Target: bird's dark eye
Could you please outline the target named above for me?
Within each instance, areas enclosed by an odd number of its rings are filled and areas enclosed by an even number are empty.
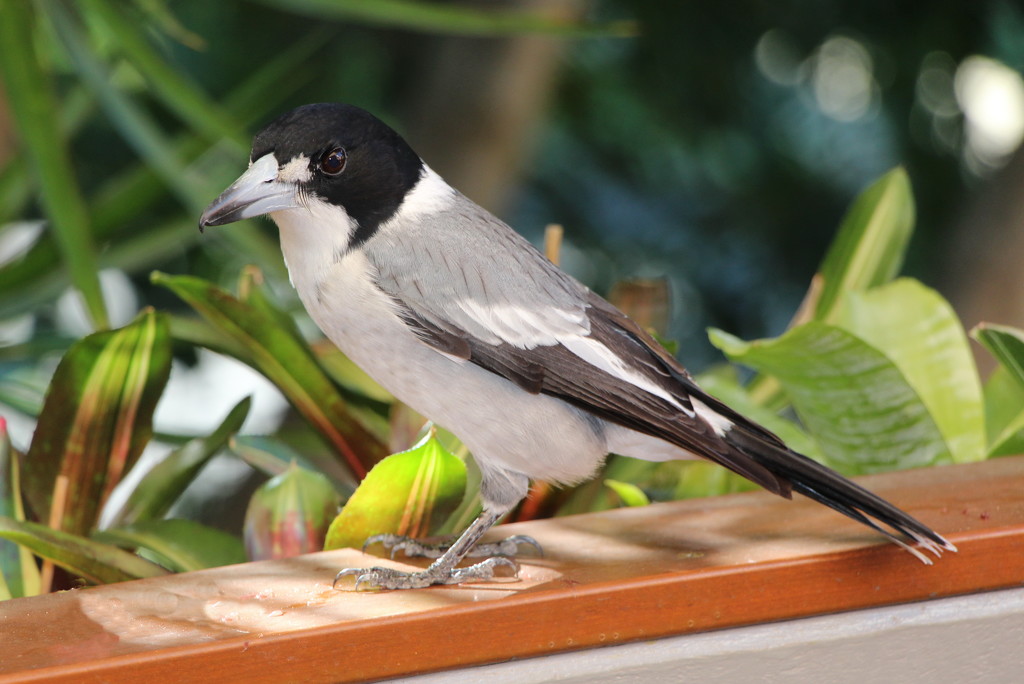
[[[333,176],[339,174],[344,170],[347,160],[347,154],[344,148],[336,147],[324,153],[320,160],[320,168],[325,174]]]

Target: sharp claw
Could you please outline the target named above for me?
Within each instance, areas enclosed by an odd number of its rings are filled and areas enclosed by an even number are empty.
[[[378,535],[373,535],[367,538],[364,543],[361,550],[365,553],[368,547],[376,543],[381,543],[387,546],[388,539],[394,535],[387,534],[376,534]]]
[[[337,584],[341,578],[346,576],[353,575],[359,575],[362,571],[361,569],[353,568],[347,568],[342,570],[337,573],[332,584],[332,589],[337,589]],[[358,589],[358,578],[356,584]]]
[[[532,546],[536,551],[539,557],[544,557],[543,548],[536,540],[529,536],[525,535],[515,535],[508,538],[506,541],[512,541],[517,547],[520,545]]]

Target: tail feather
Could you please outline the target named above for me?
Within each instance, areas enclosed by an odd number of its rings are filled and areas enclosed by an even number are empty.
[[[779,477],[790,482],[792,489],[877,531],[911,553],[925,564],[931,564],[933,560],[906,542],[914,542],[938,558],[944,550],[955,552],[957,548],[943,537],[919,521],[882,498],[815,461],[773,441],[764,440],[759,433],[746,429],[743,424],[734,424],[723,436],[723,440],[758,464]]]

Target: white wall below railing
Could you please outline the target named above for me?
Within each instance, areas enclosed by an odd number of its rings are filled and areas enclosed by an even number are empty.
[[[444,672],[398,680],[410,684],[448,684],[466,682],[477,684],[558,682],[564,684],[654,684],[662,682],[729,682],[744,683],[801,682],[831,684],[875,684],[890,683],[965,684],[975,682],[991,684],[1024,682],[1024,589],[1014,589],[662,639]]]

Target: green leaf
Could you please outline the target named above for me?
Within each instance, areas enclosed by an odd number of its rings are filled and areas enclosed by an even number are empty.
[[[240,360],[251,365],[274,383],[298,411],[327,441],[343,458],[357,478],[362,478],[370,465],[384,456],[385,450],[380,440],[349,413],[346,402],[322,370],[304,341],[295,337],[291,329],[276,324],[276,316],[245,303],[209,282],[189,276],[170,276],[155,272],[151,277],[154,283],[169,288],[190,305],[213,326],[223,332],[249,354]],[[335,479],[344,480],[337,463],[318,463],[318,467]]]
[[[8,104],[21,142],[21,150],[28,162],[72,281],[81,294],[95,327],[100,329],[108,326],[108,319],[98,277],[99,269],[92,239],[88,214],[81,190],[76,180],[66,138],[55,115],[60,109],[54,96],[51,75],[44,71],[34,46],[35,24],[32,2],[2,2],[0,6],[0,71]]]
[[[131,493],[115,518],[117,525],[132,525],[145,521],[162,518],[211,458],[227,445],[229,438],[239,430],[247,417],[252,398],[246,397],[236,404],[215,431],[206,437],[193,439],[169,454],[148,472]]]
[[[390,533],[414,537],[423,537],[435,533],[462,501],[466,487],[466,467],[462,461],[445,450],[431,434],[419,445],[410,450],[389,456],[375,466],[360,485],[330,526],[324,548],[328,550],[347,547],[360,548],[367,538],[376,534]]]
[[[744,416],[762,425],[780,437],[790,448],[815,459],[820,459],[820,447],[807,433],[796,424],[758,403],[739,382],[733,367],[724,367],[703,373],[696,378],[698,385],[712,396],[720,400]]]
[[[778,378],[807,430],[821,445],[823,455],[831,464],[849,475],[951,462],[952,458],[941,433],[924,404],[893,362],[875,348],[843,329],[819,322],[811,322],[787,332],[779,338],[748,343],[721,331],[711,330],[711,342],[732,359]]]
[[[842,293],[850,291],[861,291],[887,282],[897,275],[902,265],[915,220],[915,207],[908,177],[904,169],[896,168],[885,175],[864,191],[851,206],[819,270],[823,282],[812,319],[831,322],[834,310]]]
[[[616,494],[621,500],[624,505],[628,507],[636,507],[649,505],[650,501],[645,493],[637,485],[612,479],[605,479],[604,484]]]
[[[254,492],[247,509],[244,526],[245,547],[250,560],[291,557],[323,549],[327,529],[338,513],[341,497],[330,482],[322,474],[298,467],[294,462],[287,471],[270,479]]]
[[[342,20],[389,28],[396,28],[455,35],[488,36],[535,33],[567,37],[621,37],[637,35],[637,27],[633,22],[621,21],[604,24],[590,24],[563,16],[549,16],[537,11],[489,10],[437,2],[427,2],[408,0],[376,0],[369,2],[362,0],[260,0],[265,4],[295,13],[299,13],[330,20]]]
[[[132,525],[109,529],[93,533],[92,538],[97,541],[128,549],[143,549],[152,553],[161,564],[175,572],[185,572],[246,562],[246,557],[243,544],[237,537],[194,521],[181,519],[143,520]]]
[[[971,331],[971,335],[987,349],[1009,372],[1011,377],[1024,388],[1024,331],[1015,328],[988,323],[981,323]]]
[[[0,600],[35,595],[40,592],[40,574],[31,553],[22,547],[5,539],[0,539]],[[20,474],[18,457],[11,444],[5,419],[0,415],[0,516],[24,522],[25,516],[20,491]]]
[[[134,464],[152,435],[152,413],[169,376],[171,349],[164,316],[147,309],[130,324],[120,329],[92,334],[73,344],[59,364],[49,387],[25,464],[26,495],[33,511],[45,520],[58,474],[68,477],[67,503],[59,529],[73,533],[85,533],[94,525],[99,511],[113,488]]]
[[[113,546],[94,541],[75,535],[57,531],[36,523],[20,522],[10,518],[0,516],[0,537],[16,542],[40,557],[49,560],[73,574],[93,583],[103,584],[168,574],[165,569],[144,559]]]
[[[904,278],[864,292],[850,291],[842,298],[834,316],[836,323],[880,351],[893,362],[924,404],[938,427],[955,461],[968,463],[985,457],[985,433],[982,389],[967,336],[951,306],[938,293],[915,280]]]
[[[1018,455],[1024,453],[1024,410],[1022,410],[995,436],[989,446],[987,454],[987,458]]]
[[[845,293],[863,291],[889,281],[899,273],[913,229],[915,209],[909,180],[903,168],[896,168],[883,176],[859,195],[849,209],[798,310],[790,324],[791,328],[812,320],[834,323],[837,306]],[[747,391],[756,403],[778,409],[787,407],[786,400],[776,379],[759,374],[748,384]]]
[[[290,445],[274,437],[249,435],[235,435],[229,441],[230,450],[252,467],[271,477],[286,473],[293,463],[313,472],[321,472],[315,460],[308,458]],[[355,483],[350,477],[340,481],[334,481],[339,491],[354,491]]]
[[[1019,454],[1024,453],[1024,386],[1005,365],[998,365],[991,374],[984,387],[986,429],[988,448],[988,457],[994,457]]]
[[[998,437],[1014,420],[1024,409],[1024,387],[1004,365],[998,365],[990,375],[984,387],[985,413],[986,435],[989,443],[996,441]]]

